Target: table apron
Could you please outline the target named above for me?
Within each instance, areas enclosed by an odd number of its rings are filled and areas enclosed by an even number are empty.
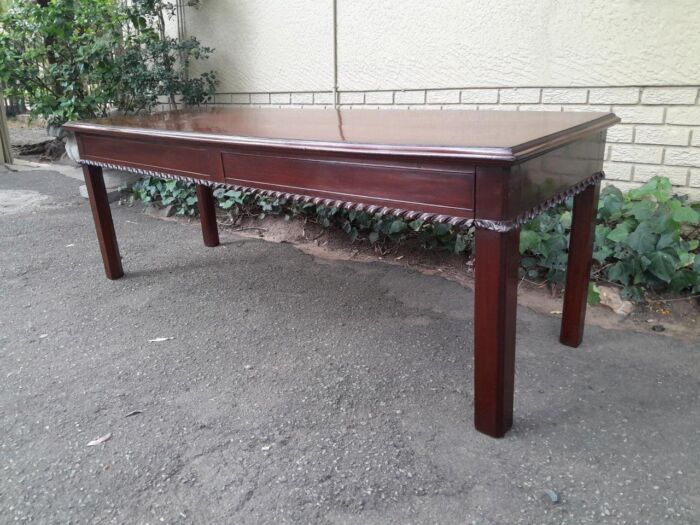
[[[286,152],[231,148],[223,146],[190,144],[185,141],[165,142],[86,134],[77,134],[80,162],[110,168],[122,169],[145,175],[183,180],[271,193],[312,202],[362,209],[427,220],[449,221],[453,224],[472,222],[474,216],[475,190],[475,166],[471,163],[461,163],[399,157],[385,157],[317,152]]]

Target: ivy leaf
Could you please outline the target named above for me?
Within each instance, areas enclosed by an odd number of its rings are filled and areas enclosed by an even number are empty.
[[[676,261],[670,255],[665,252],[654,252],[650,258],[650,264],[648,268],[648,271],[661,280],[667,283],[670,283],[676,268]]]
[[[627,245],[638,253],[646,253],[654,251],[658,240],[658,236],[652,232],[648,223],[644,222],[639,225],[628,237],[626,241]]]
[[[629,198],[633,200],[639,200],[645,197],[650,196],[654,198],[657,202],[665,202],[669,200],[672,187],[669,178],[655,176],[653,177],[641,187],[630,190],[629,194]]]
[[[379,238],[379,233],[377,232],[371,232],[369,235],[369,240],[372,244],[376,243]]]
[[[700,220],[700,214],[693,209],[689,207],[685,206],[678,206],[673,210],[671,215],[674,221],[680,223],[697,224]]]
[[[466,250],[467,244],[465,237],[462,235],[457,235],[455,240],[454,251],[455,254],[459,254],[464,252]]]
[[[671,246],[678,242],[679,238],[679,234],[678,230],[663,232],[660,237],[656,246],[656,250],[662,250]]]
[[[679,266],[682,267],[691,266],[693,263],[695,258],[695,254],[690,253],[682,249],[677,249],[676,254],[679,260]]]
[[[564,211],[560,216],[560,221],[563,228],[567,230],[571,228],[572,220],[572,215],[570,211]]]
[[[593,252],[593,257],[599,264],[603,264],[608,257],[613,254],[613,250],[607,246],[603,245]]]
[[[409,227],[414,231],[419,231],[423,225],[423,221],[419,219],[416,219],[409,223]]]
[[[438,224],[434,226],[434,232],[437,237],[442,237],[448,235],[450,232],[450,227],[448,224],[442,223],[438,223]]]
[[[613,282],[617,282],[624,285],[628,284],[630,280],[630,275],[628,269],[622,261],[619,261],[614,264],[608,268],[607,273],[608,280]]]
[[[622,209],[623,201],[623,194],[619,189],[613,186],[607,186],[601,193],[598,212],[599,216],[604,220],[610,219],[619,215]]]
[[[389,234],[395,234],[403,232],[406,228],[406,223],[402,220],[398,219],[393,221],[392,222],[389,229]]]
[[[649,201],[645,200],[643,201],[639,201],[633,202],[627,207],[630,214],[636,219],[641,222],[650,219],[653,213],[654,209],[654,204]]]
[[[608,233],[606,238],[614,242],[621,242],[628,237],[630,232],[629,227],[627,222],[623,222],[618,224],[613,230]]]
[[[534,251],[534,248],[538,246],[540,242],[540,237],[535,231],[529,230],[522,230],[520,234],[519,249],[521,255],[529,251]]]
[[[686,289],[691,288],[697,284],[700,279],[698,275],[694,272],[689,270],[682,270],[682,271],[675,273],[672,278],[670,284],[671,289],[675,293],[679,293]]]

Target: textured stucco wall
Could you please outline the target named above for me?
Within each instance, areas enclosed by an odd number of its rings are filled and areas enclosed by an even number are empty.
[[[340,81],[341,89],[356,90],[437,87],[648,85],[675,85],[695,83],[700,79],[700,0],[443,0],[432,2],[417,0],[338,0]]]
[[[328,0],[205,0],[199,9],[186,9],[186,34],[194,36],[204,44],[217,49],[210,60],[198,67],[216,70],[221,82],[221,91],[278,91],[330,89],[333,83],[332,2]]]
[[[676,85],[697,84],[700,78],[700,0],[464,0],[338,0],[338,57],[339,85],[341,90],[369,90],[467,87]],[[220,73],[222,92],[236,92],[313,90],[332,89],[332,0],[204,0],[201,9],[187,9],[186,30],[217,50],[210,64]]]

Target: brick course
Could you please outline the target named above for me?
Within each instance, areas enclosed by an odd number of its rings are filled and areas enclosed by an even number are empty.
[[[426,94],[426,102],[429,104],[458,104],[460,101],[460,90],[429,90]]]
[[[532,103],[540,103],[540,98],[541,90],[536,88],[511,88],[507,89],[503,89],[499,90],[499,102],[503,104]]]
[[[494,89],[467,89],[461,91],[461,103],[478,104],[498,103],[498,90]]]
[[[683,127],[665,126],[655,126],[641,125],[636,127],[635,142],[642,144],[658,144],[683,146],[688,145],[690,133],[689,129]]]

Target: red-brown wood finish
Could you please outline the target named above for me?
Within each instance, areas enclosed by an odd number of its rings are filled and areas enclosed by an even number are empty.
[[[181,177],[196,183],[205,246],[219,244],[210,185],[217,183],[288,194],[317,202],[432,214],[440,219],[476,220],[475,365],[475,422],[477,430],[499,438],[512,426],[513,410],[516,305],[519,226],[523,219],[571,191],[580,191],[602,167],[606,129],[620,121],[612,114],[549,112],[307,110],[241,108],[193,110],[65,124],[65,128],[75,134],[82,162],[121,167],[145,174]],[[590,259],[593,216],[598,189],[589,189],[576,198],[561,342],[575,346],[581,340]],[[118,279],[122,272],[100,168],[85,168],[98,235],[108,277]]]
[[[595,233],[595,221],[597,210],[600,184],[595,184],[587,188],[574,198],[574,204],[569,249],[563,311],[560,336],[561,343],[573,347],[578,347],[582,341],[584,329],[588,290],[592,258],[592,252]]]
[[[133,139],[121,138],[116,142],[113,137],[87,134],[79,135],[80,147],[83,159],[97,162],[164,172],[187,177],[208,180],[217,180],[218,151],[205,147],[190,146],[187,141],[179,140],[164,141],[160,139],[149,137],[142,137],[137,140]]]
[[[494,437],[502,437],[512,425],[513,419],[516,317],[519,256],[518,250],[519,238],[519,228],[503,233],[477,227],[476,232],[475,291],[474,392],[475,426],[477,430]]]
[[[99,245],[107,278],[114,280],[123,276],[123,270],[112,218],[111,211],[102,173],[102,168],[94,166],[83,166],[83,171],[94,221]]]
[[[323,155],[319,158],[300,154],[273,155],[261,153],[223,152],[222,157],[225,181],[230,184],[360,203],[465,218],[473,218],[474,184],[473,165],[461,166],[429,165],[408,162],[404,159],[373,161],[360,161],[337,155],[333,156]]]
[[[214,247],[219,245],[218,227],[216,218],[215,203],[212,188],[197,183],[196,188],[198,208],[202,230],[204,244],[208,247]]]
[[[239,147],[263,147],[268,150],[281,149],[303,151],[349,152],[355,155],[395,155],[434,159],[444,157],[510,164],[528,159],[603,130],[620,121],[611,113],[513,111],[509,112],[496,111],[386,110],[366,110],[242,108],[219,108],[195,109],[135,116],[119,116],[87,122],[65,124],[66,130],[101,135],[127,137],[139,140],[146,137],[170,140],[184,138],[191,144],[221,144]]]

